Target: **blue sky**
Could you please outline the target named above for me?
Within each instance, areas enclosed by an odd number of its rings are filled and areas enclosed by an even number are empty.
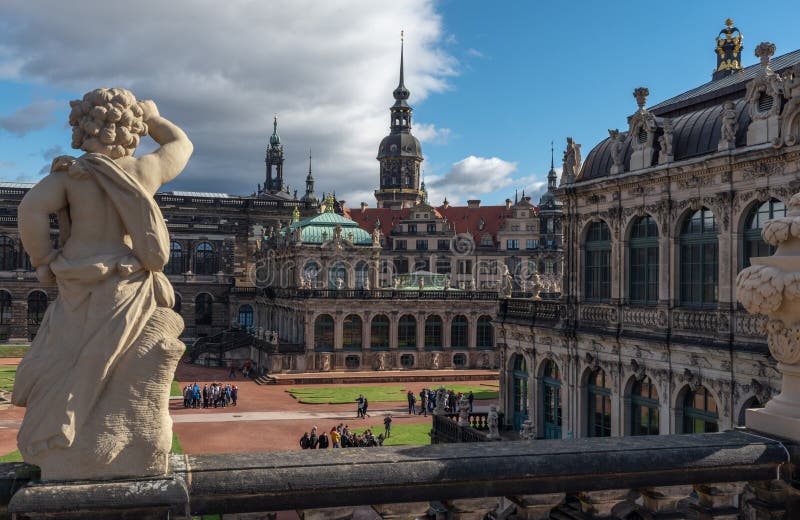
[[[184,173],[168,188],[247,193],[263,180],[263,148],[271,129],[272,114],[278,112],[287,156],[286,171],[290,183],[301,190],[311,147],[318,192],[333,190],[354,207],[362,200],[374,205],[371,193],[378,181],[377,145],[388,130],[388,109],[397,77],[399,30],[405,29],[407,82],[415,112],[415,132],[423,142],[425,173],[436,204],[446,195],[453,203],[477,196],[487,203],[499,203],[518,188],[538,193],[549,169],[551,140],[555,142],[557,167],[567,135],[583,145],[584,155],[613,128],[623,128],[636,106],[631,93],[636,86],[648,86],[652,104],[710,80],[715,61],[714,38],[727,17],[732,17],[744,35],[744,64],[754,64],[753,48],[762,40],[774,41],[780,55],[800,47],[797,25],[800,10],[794,2],[772,2],[768,6],[747,2],[573,2],[567,7],[560,3],[409,0],[405,3],[276,1],[267,3],[236,0],[222,6],[210,1],[192,2],[192,9],[182,9],[181,2],[145,1],[122,21],[107,2],[84,0],[86,18],[75,18],[73,9],[56,3],[9,0],[0,5],[0,178],[6,181],[38,180],[54,154],[69,153],[70,132],[66,125],[68,101],[97,86],[127,86],[139,96],[155,98],[163,114],[185,128],[196,145],[195,155]]]

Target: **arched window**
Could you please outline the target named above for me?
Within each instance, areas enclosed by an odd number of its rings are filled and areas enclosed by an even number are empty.
[[[377,315],[372,318],[370,334],[370,348],[377,350],[390,349],[390,322],[388,317],[384,315]]]
[[[405,369],[409,369],[413,368],[414,364],[414,355],[410,354],[404,354],[400,356],[400,361],[401,367]]]
[[[46,294],[41,291],[32,291],[28,297],[28,325],[39,325],[43,319],[45,313],[48,305],[48,299]]]
[[[478,318],[477,325],[477,348],[488,349],[494,348],[494,340],[493,327],[491,323],[492,319],[490,316],[482,316]]]
[[[250,329],[253,325],[254,312],[252,306],[248,304],[240,306],[238,310],[238,316],[237,320],[240,327],[244,329]]]
[[[443,323],[441,318],[437,315],[433,315],[426,318],[424,326],[424,345],[427,350],[438,350],[443,348]]]
[[[743,236],[743,269],[751,265],[750,259],[755,257],[771,256],[775,251],[775,247],[764,242],[761,236],[761,231],[765,222],[773,218],[786,216],[787,211],[784,203],[776,199],[773,199],[753,207],[746,219]]]
[[[608,381],[604,370],[598,369],[590,375],[587,387],[588,401],[588,429],[587,433],[589,437],[607,437],[611,435],[611,388],[610,381]]]
[[[462,315],[459,315],[454,317],[451,323],[451,348],[468,348],[468,321],[466,317]]]
[[[4,235],[0,237],[0,270],[13,270],[17,268],[17,252],[13,240],[9,237]]]
[[[631,392],[631,435],[658,435],[660,430],[659,425],[659,404],[657,391],[650,377],[645,376],[641,381],[636,381],[633,386]]]
[[[462,353],[458,353],[453,356],[453,366],[456,368],[465,368],[467,363],[467,359],[466,354]]]
[[[12,298],[9,292],[4,290],[0,290],[0,325],[7,325],[11,323],[12,317]]]
[[[716,403],[713,397],[705,387],[700,387],[697,391],[688,391],[683,403],[683,433],[697,433],[718,432],[718,412]]]
[[[206,293],[200,293],[195,300],[195,325],[211,325],[212,323],[213,311],[212,313],[213,305],[213,300],[210,294]]]
[[[584,270],[585,284],[585,299],[598,301],[611,299],[611,233],[605,222],[596,221],[590,224],[585,241],[585,266]]]
[[[369,276],[369,265],[365,262],[360,262],[356,265],[355,274],[355,289],[364,289],[370,283],[368,282]]]
[[[631,302],[641,304],[658,304],[659,264],[658,229],[655,220],[648,215],[640,218],[634,223],[630,238],[629,247],[629,297]]]
[[[348,288],[348,283],[347,270],[343,262],[337,262],[329,268],[328,284],[330,289],[338,289],[338,280],[341,280],[341,284],[342,288]]]
[[[334,320],[329,314],[323,314],[316,318],[314,326],[314,347],[316,351],[333,351],[334,347]]]
[[[524,421],[528,419],[528,377],[527,364],[523,355],[515,354],[513,364],[513,421],[514,429],[518,431],[521,430]]]
[[[165,273],[175,275],[184,273],[184,263],[183,248],[181,244],[175,241],[171,241],[170,246],[170,255],[169,260],[164,270]]]
[[[554,361],[550,360],[546,360],[543,367],[542,380],[541,405],[544,429],[543,436],[546,439],[558,439],[562,438],[561,428],[562,422],[561,387],[560,375],[558,367]]]
[[[309,288],[317,288],[319,283],[320,265],[314,261],[310,261],[305,264],[303,271],[303,276]]]
[[[695,306],[709,305],[717,302],[718,278],[718,250],[717,227],[714,215],[709,209],[703,208],[696,211],[684,222],[680,239],[680,300],[682,305]]]
[[[173,307],[172,310],[177,313],[180,314],[182,306],[182,296],[178,293],[173,291],[174,293],[174,300],[175,302]]]
[[[417,345],[416,338],[416,319],[410,315],[405,315],[400,318],[398,325],[398,348],[405,349],[416,349]]]
[[[344,319],[343,326],[343,349],[354,350],[360,350],[362,347],[363,330],[362,332],[362,320],[359,316],[351,314]]]
[[[207,242],[202,242],[195,247],[195,274],[202,275],[213,275],[218,271],[215,252],[211,244]]]

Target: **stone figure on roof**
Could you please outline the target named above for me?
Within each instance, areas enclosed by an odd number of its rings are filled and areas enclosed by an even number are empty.
[[[563,168],[562,179],[566,179],[565,182],[569,183],[574,182],[575,178],[580,171],[581,161],[581,156],[580,149],[581,145],[574,142],[572,137],[567,137],[567,145],[563,157]]]
[[[611,174],[617,174],[623,172],[623,158],[624,136],[617,128],[613,130],[609,129],[608,131],[611,139],[611,155],[612,161]]]
[[[186,347],[178,338],[184,327],[181,317],[172,310],[175,294],[163,271],[170,254],[170,240],[165,221],[153,197],[158,189],[181,173],[194,147],[181,129],[160,115],[154,101],[138,101],[130,91],[117,88],[93,90],[71,104],[72,147],[87,152],[79,157],[61,156],[54,159],[49,174],[27,193],[19,206],[19,233],[42,285],[58,285],[59,295],[47,310],[33,343],[17,370],[12,402],[27,409],[17,439],[24,461],[40,466],[42,480],[102,479],[165,475],[172,438],[172,423],[168,410],[170,385],[178,362]],[[153,152],[139,157],[132,156],[141,138],[148,134],[161,146]],[[60,232],[57,247],[51,240],[49,214],[57,213]]]
[[[727,150],[735,147],[736,135],[739,126],[738,123],[738,115],[735,109],[735,103],[732,101],[726,101],[723,106],[723,112],[721,136],[719,146],[719,150]]]

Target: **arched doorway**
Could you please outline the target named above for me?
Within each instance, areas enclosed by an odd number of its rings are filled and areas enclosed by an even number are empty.
[[[546,439],[558,439],[562,438],[562,414],[561,391],[561,385],[559,369],[555,362],[551,360],[547,360],[544,364],[542,375],[542,399],[543,437]]]
[[[528,419],[528,377],[527,364],[523,355],[515,354],[514,357],[512,377],[512,392],[513,402],[512,406],[513,418],[513,428],[518,431],[521,430],[524,421]]]

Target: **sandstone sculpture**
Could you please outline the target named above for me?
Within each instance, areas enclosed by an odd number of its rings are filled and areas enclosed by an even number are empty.
[[[24,461],[40,466],[42,480],[99,479],[166,474],[173,427],[168,411],[170,382],[185,347],[177,338],[184,328],[182,318],[172,310],[175,293],[162,271],[169,258],[169,236],[164,219],[152,195],[183,170],[192,152],[192,143],[178,127],[160,116],[153,101],[139,101],[125,89],[98,89],[71,103],[72,147],[88,152],[79,157],[60,156],[53,160],[51,173],[30,190],[19,205],[19,233],[40,281],[46,285],[58,285],[59,295],[47,310],[36,337],[18,369],[13,394],[14,404],[28,408],[17,438]],[[161,146],[154,152],[138,158],[132,157],[141,137],[149,134]],[[56,248],[50,239],[49,214],[58,215],[59,241]]]

